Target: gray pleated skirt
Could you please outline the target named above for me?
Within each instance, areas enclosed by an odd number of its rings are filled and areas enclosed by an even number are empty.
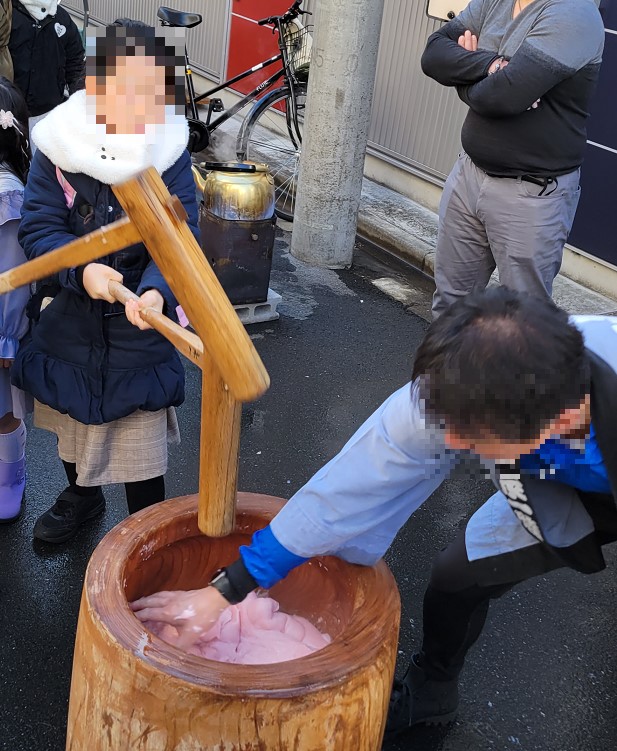
[[[58,441],[58,450],[61,460],[76,465],[79,486],[87,487],[108,484],[143,481],[166,474],[168,459],[168,444],[181,442],[176,413],[174,408],[163,409],[153,412],[138,411],[126,417],[100,425],[85,425],[36,401],[34,411],[34,425],[57,435]]]

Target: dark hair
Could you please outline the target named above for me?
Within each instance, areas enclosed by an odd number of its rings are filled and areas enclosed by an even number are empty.
[[[474,293],[456,302],[432,323],[416,355],[413,371],[413,379],[419,379],[420,391],[428,416],[464,438],[493,435],[504,441],[524,441],[536,439],[543,429],[565,409],[578,406],[589,391],[589,370],[582,334],[568,319],[568,315],[549,300],[537,298],[501,286]]]
[[[0,110],[12,113],[16,121],[16,127],[0,128],[0,161],[25,184],[26,182],[32,156],[29,141],[29,115],[26,103],[22,94],[15,84],[4,77],[0,75]]]
[[[165,67],[165,84],[166,96],[184,111],[184,47],[179,38],[172,38],[170,34],[142,22],[124,18],[116,20],[111,26],[95,29],[93,34],[87,38],[87,75],[95,75],[99,83],[103,84],[107,76],[114,71],[117,58],[130,57],[141,55],[154,58],[156,66]]]

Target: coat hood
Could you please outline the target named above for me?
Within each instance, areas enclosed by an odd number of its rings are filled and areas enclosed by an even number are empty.
[[[110,185],[124,182],[153,165],[161,174],[175,163],[186,148],[188,137],[188,126],[185,118],[169,106],[165,124],[149,127],[146,133],[131,135],[106,133],[105,126],[94,123],[93,106],[84,90],[75,93],[65,102],[55,108],[33,128],[32,139],[37,148],[56,166],[63,171],[85,174],[103,183]]]
[[[39,21],[44,19],[49,16],[53,16],[56,14],[58,5],[60,4],[61,0],[19,0],[20,2],[32,17]]]

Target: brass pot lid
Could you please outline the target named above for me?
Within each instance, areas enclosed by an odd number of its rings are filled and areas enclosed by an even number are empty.
[[[246,162],[203,162],[198,166],[208,171],[219,171],[233,173],[243,173],[247,174],[262,173],[267,173],[269,170],[268,165],[262,163]]]

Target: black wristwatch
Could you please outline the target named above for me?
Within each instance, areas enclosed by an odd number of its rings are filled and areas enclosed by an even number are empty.
[[[216,571],[208,586],[212,586],[231,604],[236,604],[244,600],[248,594],[259,586],[258,584],[247,570],[241,558],[228,567]]]

